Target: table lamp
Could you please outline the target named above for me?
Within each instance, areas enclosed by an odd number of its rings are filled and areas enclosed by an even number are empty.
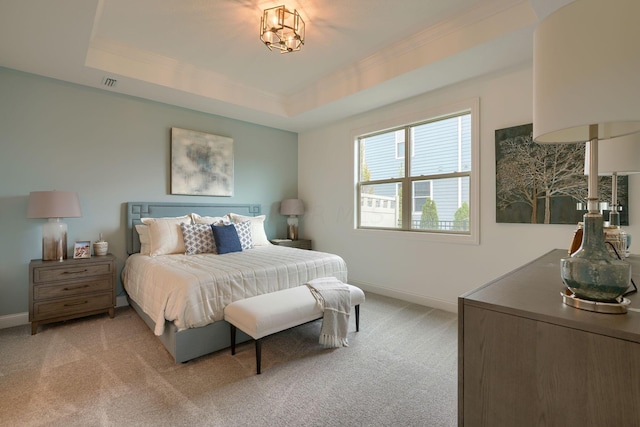
[[[600,176],[612,176],[611,202],[609,208],[609,225],[605,227],[606,241],[613,244],[616,254],[622,257],[628,256],[628,247],[630,243],[630,237],[621,227],[620,213],[622,209],[618,200],[618,176],[623,176],[640,173],[640,134],[634,134],[599,142],[598,165],[597,169]],[[585,175],[590,170],[589,158],[589,147],[587,146],[585,154]]]
[[[611,207],[609,215],[609,224],[612,226],[620,226],[620,213],[621,208],[618,202],[617,177],[640,173],[640,133],[602,141],[599,142],[598,164],[597,169],[599,176],[612,176],[612,190]],[[589,148],[587,145],[585,157],[585,175],[590,168],[589,159]]]
[[[538,143],[579,143],[588,141],[590,167],[588,181],[588,211],[584,216],[584,229],[581,247],[568,258],[561,260],[561,279],[575,297],[592,303],[584,306],[599,312],[598,303],[611,304],[619,303],[630,284],[631,268],[627,262],[613,258],[606,250],[603,233],[603,219],[598,206],[598,141],[632,134],[640,131],[640,49],[636,48],[640,36],[640,28],[636,21],[640,13],[640,3],[635,0],[579,0],[562,7],[541,21],[534,34],[533,89],[533,139]]]
[[[43,261],[49,261],[56,260],[61,261],[67,258],[67,226],[61,218],[81,217],[82,215],[78,198],[78,194],[74,192],[58,191],[36,191],[30,193],[28,201],[27,214],[27,218],[47,218],[48,222],[44,223],[42,229],[42,239]]]
[[[288,227],[287,238],[293,240],[298,240],[298,220],[297,216],[304,214],[304,205],[302,200],[298,199],[286,199],[281,202],[280,213],[283,215],[288,215],[287,221]]]

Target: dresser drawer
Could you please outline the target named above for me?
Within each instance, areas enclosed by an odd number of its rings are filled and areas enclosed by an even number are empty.
[[[110,275],[105,277],[92,279],[87,279],[80,281],[76,281],[66,282],[62,284],[54,284],[38,285],[34,286],[33,296],[34,300],[39,300],[64,297],[70,297],[87,293],[102,292],[102,291],[111,292],[112,288],[112,283]]]
[[[99,263],[101,264],[96,264],[69,266],[62,266],[58,268],[43,267],[41,268],[34,268],[33,273],[33,279],[34,283],[38,283],[62,280],[70,280],[94,276],[111,274],[111,263]]]
[[[111,292],[107,293],[66,299],[46,302],[38,302],[34,303],[34,319],[39,320],[43,320],[48,318],[61,317],[113,307],[113,297]]]

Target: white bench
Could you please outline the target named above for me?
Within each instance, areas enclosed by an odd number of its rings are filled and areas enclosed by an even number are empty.
[[[230,324],[231,338],[231,353],[235,356],[236,336],[236,328],[251,336],[255,341],[257,375],[261,373],[261,338],[323,317],[323,312],[307,286],[303,285],[253,297],[233,302],[225,307],[224,312],[225,320]],[[356,331],[359,331],[359,305],[365,301],[364,292],[356,286],[346,285],[350,288],[351,304],[355,309]]]

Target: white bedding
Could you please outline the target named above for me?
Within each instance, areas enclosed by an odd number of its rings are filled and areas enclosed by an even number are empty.
[[[176,254],[151,257],[146,255],[134,254],[128,258],[122,273],[123,284],[128,294],[155,323],[154,333],[159,336],[164,332],[165,319],[173,322],[179,330],[198,327],[223,319],[223,309],[229,302],[304,284],[313,279],[323,277],[334,277],[347,283],[347,267],[343,259],[337,255],[320,252],[270,245],[255,247],[249,250],[221,255],[209,254],[187,255]]]

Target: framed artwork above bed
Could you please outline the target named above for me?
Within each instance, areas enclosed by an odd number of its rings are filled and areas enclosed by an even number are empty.
[[[171,194],[214,196],[233,196],[234,176],[233,140],[227,137],[178,128],[171,128]]]

